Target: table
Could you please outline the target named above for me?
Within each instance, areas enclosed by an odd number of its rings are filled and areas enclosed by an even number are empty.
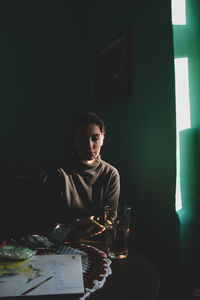
[[[133,300],[146,299],[150,300],[156,299],[157,295],[158,295],[160,282],[159,273],[154,263],[148,258],[144,255],[136,251],[132,248],[129,248],[129,253],[127,259],[115,260],[110,260],[111,274],[107,274],[103,286],[94,292],[92,292],[88,298],[85,299],[92,300]],[[80,249],[87,251],[84,245],[88,245],[92,247],[101,251],[105,251],[105,247],[102,242],[94,241],[88,240],[90,241],[82,241],[83,249],[80,244]],[[62,300],[66,299],[80,300],[75,297],[69,296],[66,297],[62,296],[57,299]],[[94,253],[95,256],[95,250]]]
[[[132,248],[129,248],[129,253],[127,259],[116,260],[112,260],[111,265],[112,272],[111,276],[108,276],[105,283],[103,287],[94,293],[90,295],[89,300],[121,300],[156,299],[159,291],[160,279],[158,270],[153,262],[148,258],[144,255],[136,251]],[[92,244],[98,248],[103,249],[102,244],[93,242],[95,243]]]
[[[127,259],[115,260],[108,260],[104,252],[105,248],[103,242],[93,241],[82,241],[82,243],[75,245],[69,245],[86,252],[93,262],[97,259],[97,266],[100,263],[102,267],[102,259],[105,259],[106,266],[104,269],[100,268],[96,273],[94,277],[91,271],[90,273],[89,280],[89,288],[94,278],[98,280],[98,274],[105,274],[104,280],[98,290],[89,292],[90,295],[83,299],[94,300],[125,300],[152,299],[156,299],[159,289],[159,285],[160,283],[158,270],[152,261],[142,254],[137,252],[132,248],[129,249],[129,253]],[[77,296],[71,295],[60,295],[54,296],[41,296],[42,300],[49,299],[65,300],[69,299],[78,300]],[[37,300],[37,297],[31,297],[32,299]],[[17,300],[21,299],[23,297],[17,297]],[[9,299],[15,299],[13,297]]]

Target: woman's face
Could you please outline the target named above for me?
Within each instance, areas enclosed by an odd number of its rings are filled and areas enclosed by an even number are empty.
[[[83,161],[90,161],[92,160],[99,155],[101,147],[103,143],[104,136],[101,132],[99,127],[95,124],[92,124],[85,126],[82,128],[78,128],[76,131],[74,139],[74,143],[75,149],[77,153]]]

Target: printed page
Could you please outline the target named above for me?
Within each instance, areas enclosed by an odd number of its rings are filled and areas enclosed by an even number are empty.
[[[9,261],[0,261],[0,297],[26,295],[38,295],[61,294],[75,294],[84,293],[83,275],[82,272],[81,255],[66,254],[60,255],[56,255],[35,255],[28,260],[15,262]]]

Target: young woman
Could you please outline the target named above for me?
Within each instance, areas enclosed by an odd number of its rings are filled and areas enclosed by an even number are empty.
[[[66,224],[74,220],[85,218],[92,216],[100,222],[103,220],[104,210],[107,205],[110,208],[108,218],[112,223],[117,216],[117,212],[120,190],[120,177],[116,168],[101,159],[100,152],[104,141],[105,129],[103,121],[95,113],[83,112],[74,119],[71,125],[70,135],[73,151],[72,155],[67,162],[55,170],[47,174],[44,178],[44,182],[45,194],[48,200],[48,207],[47,214],[50,218],[52,225],[59,222]]]

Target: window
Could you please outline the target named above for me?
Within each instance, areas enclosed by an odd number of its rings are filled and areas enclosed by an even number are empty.
[[[185,129],[190,128],[190,118],[189,95],[189,91],[188,68],[188,59],[189,58],[186,57],[182,58],[175,58],[175,79],[176,101],[176,128],[177,146],[176,159],[177,163],[176,192],[176,209],[177,211],[181,209],[182,207],[181,201],[180,178],[180,151],[179,132]]]
[[[172,0],[172,24],[175,25],[186,25],[186,9],[185,0]]]
[[[180,210],[182,207],[181,191],[180,184],[180,148],[179,133],[183,130],[191,127],[190,122],[190,110],[189,87],[188,64],[188,57],[185,57],[185,48],[184,51],[184,57],[182,57],[182,53],[178,52],[181,47],[174,47],[174,53],[175,59],[174,63],[175,67],[175,79],[176,101],[176,136],[177,140],[176,159],[177,166],[176,183],[176,211]],[[186,28],[186,0],[172,0],[172,24],[175,25],[181,26],[183,30],[182,33],[184,32],[184,28]],[[175,31],[178,29],[176,26],[173,27],[174,36],[180,38],[178,35],[179,31]],[[179,41],[174,40],[174,44],[176,46]],[[182,37],[185,35],[183,34]]]

